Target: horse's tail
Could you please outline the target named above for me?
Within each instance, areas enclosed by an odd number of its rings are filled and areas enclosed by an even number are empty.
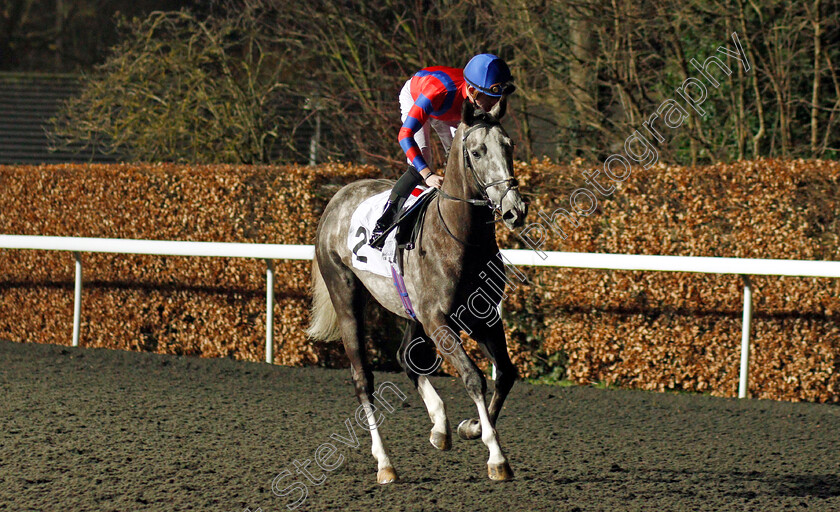
[[[340,339],[340,332],[338,324],[337,314],[331,301],[329,293],[325,282],[320,272],[317,260],[313,258],[311,288],[313,297],[312,306],[310,314],[310,324],[306,332],[309,338],[328,341]]]

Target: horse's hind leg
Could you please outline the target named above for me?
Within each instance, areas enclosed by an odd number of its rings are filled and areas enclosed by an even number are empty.
[[[419,323],[413,321],[405,331],[404,338],[398,353],[398,360],[422,397],[433,425],[430,435],[430,442],[436,449],[447,450],[451,449],[451,430],[447,417],[444,403],[429,380],[427,375],[435,370],[439,365],[440,361],[435,352],[433,343],[429,339]]]
[[[495,383],[495,389],[488,410],[491,422],[495,426],[500,412],[506,398],[514,384],[518,374],[517,370],[511,361],[507,350],[504,330],[501,322],[497,321],[493,326],[484,326],[473,331],[471,335],[478,343],[489,360],[496,366],[497,376]],[[457,431],[461,439],[475,439],[481,436],[481,423],[477,418],[462,421],[458,426]]]
[[[378,466],[377,480],[381,484],[396,482],[398,478],[389,458],[379,432],[373,403],[374,379],[367,360],[364,342],[364,309],[370,295],[362,284],[350,270],[330,262],[322,265],[319,259],[321,271],[330,292],[331,299],[336,312],[345,350],[351,365],[351,371],[357,397],[366,415],[372,440],[372,453],[377,460]]]

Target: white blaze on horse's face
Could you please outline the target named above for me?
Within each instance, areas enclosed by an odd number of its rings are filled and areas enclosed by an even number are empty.
[[[480,182],[479,187],[486,186],[485,192],[495,208],[497,208],[507,226],[512,229],[523,225],[527,211],[527,207],[518,190],[513,172],[513,143],[499,124],[487,124],[469,133],[464,143],[465,152],[469,159],[476,176]]]

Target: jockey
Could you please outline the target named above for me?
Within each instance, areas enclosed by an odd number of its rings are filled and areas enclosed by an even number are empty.
[[[473,57],[464,69],[440,66],[424,68],[409,79],[401,90],[399,98],[402,124],[398,137],[399,143],[406,155],[409,164],[408,169],[397,181],[393,188],[383,213],[372,232],[369,244],[373,247],[381,249],[385,239],[383,233],[396,219],[407,197],[419,183],[424,182],[429,186],[440,188],[444,179],[430,168],[431,154],[428,142],[431,125],[434,129],[448,155],[455,131],[461,119],[462,103],[467,99],[484,111],[490,111],[503,96],[512,93],[515,89],[509,68],[503,60],[493,54],[480,54]]]

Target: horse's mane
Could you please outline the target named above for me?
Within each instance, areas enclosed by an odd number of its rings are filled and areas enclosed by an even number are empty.
[[[472,124],[500,125],[501,123],[499,119],[494,116],[490,113],[479,108],[475,109],[471,125]]]
[[[483,124],[493,126],[500,125],[502,118],[506,112],[507,100],[503,97],[500,101],[500,103],[489,112],[482,109],[468,100],[463,103],[461,114],[461,118],[464,123],[471,126],[477,124]],[[492,111],[496,112],[494,116]]]

